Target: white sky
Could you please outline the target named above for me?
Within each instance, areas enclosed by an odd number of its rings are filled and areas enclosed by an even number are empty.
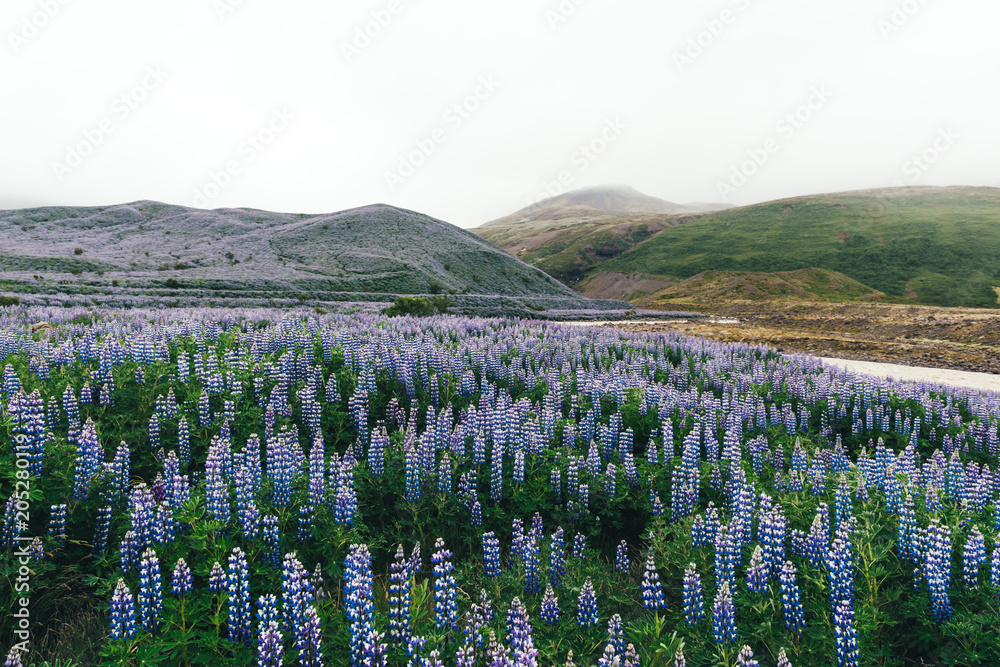
[[[0,207],[109,204],[148,198],[177,204],[318,213],[383,202],[420,211],[468,228],[515,211],[564,181],[566,189],[620,182],[673,202],[720,201],[743,204],[790,196],[897,184],[1000,185],[1000,39],[1000,4],[993,0],[541,0],[385,0],[369,1],[271,0],[99,0],[4,0],[0,5]],[[345,52],[375,12],[387,24],[352,53]],[[421,145],[429,153],[410,175],[399,163]],[[685,63],[678,58],[698,39],[705,46]],[[748,162],[734,178],[733,170],[755,153],[762,167]],[[798,109],[803,122],[782,121]],[[452,110],[465,99],[472,111]],[[593,141],[594,153],[578,152]]]

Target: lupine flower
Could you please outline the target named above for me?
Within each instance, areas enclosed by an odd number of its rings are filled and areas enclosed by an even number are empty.
[[[578,599],[578,611],[577,615],[579,624],[585,627],[590,627],[594,625],[598,622],[598,613],[595,592],[590,577],[588,577],[585,582]]]
[[[755,547],[747,572],[747,581],[748,589],[755,592],[763,592],[767,590],[767,568],[765,567],[760,544]]]
[[[524,579],[524,587],[525,595],[536,595],[540,589],[540,558],[538,542],[532,533],[524,540],[523,555]]]
[[[48,527],[48,535],[54,538],[57,544],[61,545],[65,544],[66,534],[65,536],[67,504],[59,504],[57,505],[52,505],[50,509],[50,517]]]
[[[220,563],[217,560],[213,565],[209,578],[209,590],[216,593],[227,589],[228,585],[225,573]]]
[[[840,599],[834,611],[833,620],[838,667],[854,667],[858,665],[859,655],[857,643],[857,636],[854,626],[854,613],[851,601],[846,599]]]
[[[534,647],[531,634],[532,630],[526,610],[518,598],[514,598],[511,607],[508,612],[508,632],[513,651],[514,665],[537,666],[538,651]]]
[[[501,571],[500,562],[500,543],[492,531],[483,534],[484,568],[487,577],[498,577]]]
[[[672,667],[686,667],[686,660],[682,648],[679,647],[676,652],[674,657],[674,661]]]
[[[229,636],[233,641],[249,644],[252,639],[252,613],[249,580],[249,567],[243,552],[239,547],[235,547],[229,557],[227,570],[228,598],[227,602],[229,610],[228,621]]]
[[[729,583],[724,581],[721,586],[713,604],[713,630],[715,642],[725,644],[735,641],[737,636],[735,620],[735,610],[730,590]]]
[[[613,645],[609,643],[605,647],[603,654],[597,663],[598,667],[620,667],[620,660],[616,651]]]
[[[973,589],[978,588],[979,584],[979,573],[980,567],[986,563],[985,541],[980,529],[974,525],[966,542],[963,553],[963,581],[967,587]]]
[[[781,590],[783,612],[786,628],[799,635],[805,627],[804,614],[800,598],[800,592],[795,580],[796,574],[795,566],[789,561],[785,561],[779,574],[779,578]]]
[[[929,546],[924,567],[924,574],[930,590],[932,615],[939,624],[951,619],[952,611],[949,594],[951,579],[951,555],[952,549],[949,526],[939,524],[938,519],[933,519],[928,529]]]
[[[111,627],[110,635],[112,640],[133,638],[137,633],[136,620],[136,612],[134,599],[123,579],[119,578],[112,598],[110,611]]]
[[[192,578],[191,571],[183,558],[179,558],[173,571],[171,581],[171,589],[173,594],[178,595],[183,595],[192,591]]]
[[[303,624],[297,634],[296,649],[299,655],[299,664],[303,667],[322,667],[322,630],[320,620],[316,609],[311,605],[306,605],[304,613]]]
[[[991,580],[991,584],[995,589],[1000,589],[1000,546],[995,545],[991,557],[991,572],[990,576]]]
[[[560,587],[565,573],[565,556],[564,533],[561,525],[552,535],[550,539],[550,574],[549,579],[551,584],[556,587]]]
[[[555,595],[551,584],[548,584],[541,605],[541,618],[544,623],[549,624],[557,623],[559,618],[559,612],[558,601]]]
[[[402,544],[399,544],[393,562],[390,567],[388,598],[389,610],[389,632],[390,640],[394,645],[399,646],[405,645],[411,635],[410,622],[410,584],[411,580],[407,573],[404,553]]]
[[[626,542],[623,539],[618,546],[616,551],[615,570],[620,573],[628,574],[629,570],[629,567]]]
[[[689,626],[696,625],[704,616],[704,612],[701,580],[694,563],[689,563],[684,573],[683,586],[683,601],[685,618]]]
[[[435,544],[436,552],[432,555],[435,595],[435,624],[438,629],[451,633],[457,628],[457,614],[455,580],[452,574],[454,567],[450,560],[453,555],[451,551],[445,549],[444,541],[439,537]]]
[[[777,667],[793,667],[787,657],[784,647],[782,647],[779,651],[777,659]]]
[[[607,645],[613,648],[616,655],[623,656],[625,652],[626,641],[624,635],[621,616],[615,613],[609,620],[608,627],[608,634]]]
[[[162,583],[160,571],[160,563],[155,551],[147,548],[140,559],[140,589],[138,597],[138,602],[141,625],[148,630],[153,630],[163,623],[161,616],[163,604],[162,595]]]
[[[652,547],[648,553],[646,567],[642,584],[642,599],[644,608],[654,610],[666,607],[666,605],[661,584],[656,569]]]
[[[260,630],[258,641],[258,665],[261,667],[281,667],[284,653],[283,639],[277,622],[273,620],[267,622],[267,625]]]
[[[584,535],[578,532],[574,537],[574,540],[572,550],[572,556],[576,558],[583,558],[583,555],[586,548],[586,539]]]
[[[752,649],[748,645],[744,644],[741,649],[739,654],[737,657],[737,667],[760,667],[760,663],[752,657],[754,656]]]

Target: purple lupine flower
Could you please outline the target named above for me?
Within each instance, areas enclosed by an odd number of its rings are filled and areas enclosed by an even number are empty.
[[[565,555],[564,532],[560,525],[552,535],[550,539],[550,571],[549,579],[551,584],[556,587],[561,587],[563,578],[565,574]]]
[[[111,622],[110,636],[112,640],[133,638],[137,633],[136,620],[136,612],[134,599],[123,579],[119,577],[111,602],[110,618]]]
[[[598,613],[595,593],[590,576],[588,577],[585,582],[578,599],[578,610],[577,615],[578,623],[584,627],[590,627],[598,623]]]
[[[189,567],[183,558],[179,558],[172,573],[171,582],[171,589],[173,594],[178,595],[183,595],[192,591],[192,575]]]
[[[963,554],[963,581],[968,588],[973,589],[978,588],[979,582],[980,567],[986,563],[986,555],[984,538],[978,526],[973,525],[972,529],[964,547]]]
[[[737,637],[735,618],[735,610],[729,584],[727,581],[723,581],[713,604],[713,629],[714,641],[718,643],[727,644],[735,641]]]
[[[50,515],[48,527],[48,535],[53,538],[61,547],[65,543],[66,535],[65,536],[67,504],[58,504],[50,506]]]
[[[531,595],[536,595],[540,589],[540,553],[538,542],[533,532],[524,539],[523,548],[524,588],[526,596]]]
[[[454,567],[451,562],[452,552],[445,549],[444,541],[439,537],[435,544],[436,552],[432,555],[435,595],[435,624],[438,629],[451,634],[457,627],[457,614],[455,580],[452,574]]]
[[[511,607],[508,612],[508,632],[510,639],[513,660],[515,665],[536,666],[538,653],[534,646],[532,636],[532,628],[525,608],[518,598],[514,598]]]
[[[162,624],[161,614],[163,606],[162,591],[162,583],[160,571],[160,562],[154,549],[148,548],[143,552],[140,562],[140,589],[138,597],[138,603],[140,615],[140,621],[143,627],[149,630],[154,630]]]
[[[785,561],[779,574],[779,578],[781,590],[783,613],[786,627],[797,635],[801,635],[802,631],[806,626],[804,619],[804,613],[800,598],[800,592],[796,582],[796,568],[790,561]]]
[[[654,610],[667,607],[666,605],[661,584],[656,570],[654,557],[652,548],[649,548],[646,566],[642,584],[642,599],[644,608]]]
[[[752,657],[754,656],[752,649],[748,645],[744,644],[741,649],[737,657],[737,667],[760,667],[760,663]]]
[[[558,601],[555,595],[551,584],[548,584],[541,604],[541,618],[544,623],[549,624],[554,624],[558,622],[559,616],[559,612]]]
[[[249,645],[252,640],[252,614],[249,579],[249,567],[244,554],[239,547],[235,547],[229,557],[226,577],[228,586],[228,626],[230,639]]]
[[[295,646],[299,656],[299,665],[303,667],[322,667],[322,629],[318,614],[314,606],[306,605],[304,610],[302,624],[298,629]]]
[[[681,647],[679,647],[676,652],[674,657],[674,661],[672,667],[686,667],[686,660],[683,651]]]
[[[281,667],[284,653],[283,639],[277,621],[271,620],[261,629],[258,639],[258,665],[261,667]]]
[[[1000,589],[1000,546],[995,545],[991,557],[991,564],[990,577],[991,585],[996,589]]]
[[[499,576],[501,571],[500,562],[500,543],[491,530],[490,532],[484,533],[482,537],[484,557],[483,559],[486,576],[491,578]]]
[[[784,647],[782,647],[779,651],[777,658],[777,667],[792,667],[791,663],[787,657]]]
[[[704,617],[704,610],[701,580],[694,563],[689,563],[684,573],[683,586],[683,596],[684,616],[689,626],[693,626],[700,622]]]
[[[571,555],[576,558],[583,559],[586,548],[586,537],[581,533],[575,534]]]

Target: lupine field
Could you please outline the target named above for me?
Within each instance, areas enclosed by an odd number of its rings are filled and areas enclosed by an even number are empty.
[[[880,380],[823,368],[816,358],[781,355],[769,348],[513,319],[419,318],[266,310],[90,310],[17,306],[0,309],[0,484],[4,502],[0,567],[6,613],[0,624],[7,666],[71,659],[75,664],[499,666],[1000,665],[1000,509],[997,458],[1000,395]]]

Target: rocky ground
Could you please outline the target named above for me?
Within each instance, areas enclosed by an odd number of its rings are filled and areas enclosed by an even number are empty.
[[[826,303],[735,301],[726,304],[670,303],[671,309],[701,312],[716,316],[706,321],[693,320],[657,323],[623,323],[616,325],[628,330],[654,331],[675,330],[688,334],[728,342],[738,341],[767,344],[786,352],[802,352],[818,356],[1000,374],[1000,310],[947,308],[876,303]]]

